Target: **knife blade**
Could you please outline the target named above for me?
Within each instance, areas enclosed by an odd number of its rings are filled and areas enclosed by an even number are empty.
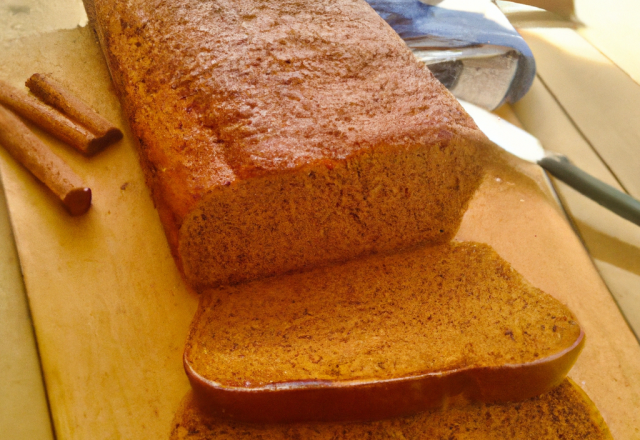
[[[640,226],[640,201],[592,176],[583,170],[572,164],[566,156],[555,153],[546,152],[538,140],[532,135],[499,117],[475,105],[459,100],[461,104],[488,138],[496,144],[512,154],[530,162],[536,163],[553,176],[614,213]]]

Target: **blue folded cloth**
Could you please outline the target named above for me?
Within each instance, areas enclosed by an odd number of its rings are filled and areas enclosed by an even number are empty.
[[[508,21],[496,5],[487,0],[450,0],[438,1],[434,0],[422,2],[418,0],[367,0],[376,12],[414,49],[429,48],[434,50],[462,48],[483,45],[501,46],[511,48],[518,54],[518,65],[514,79],[503,101],[515,102],[529,90],[535,75],[535,62],[531,50],[523,39]]]

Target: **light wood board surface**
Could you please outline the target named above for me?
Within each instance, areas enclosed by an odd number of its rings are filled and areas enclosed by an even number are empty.
[[[575,13],[581,25],[577,29],[577,31],[631,77],[636,83],[640,84],[640,57],[638,53],[640,49],[640,4],[635,0],[618,0],[614,3],[595,0],[575,0]]]
[[[640,227],[618,216],[559,181],[552,179],[564,206],[573,221],[597,267],[636,335],[640,335]],[[567,155],[577,166],[618,189],[622,189],[615,177],[576,128],[545,86],[538,79],[525,98],[515,106],[519,118],[527,129],[538,137],[547,149]]]
[[[83,158],[67,147],[42,136],[82,176],[93,191],[94,203],[88,215],[71,218],[49,193],[3,151],[1,171],[39,347],[57,439],[134,439],[166,437],[175,408],[189,386],[182,369],[181,356],[188,325],[195,311],[197,299],[184,286],[171,257],[155,210],[144,182],[129,135],[126,139],[90,159]],[[62,81],[103,115],[125,129],[102,57],[90,31],[85,28],[51,33],[13,42],[9,50],[1,54],[0,77],[19,87],[34,72],[49,73]]]
[[[189,387],[182,369],[181,356],[188,325],[196,309],[196,299],[179,277],[143,179],[128,131],[125,140],[89,160],[44,136],[94,190],[94,206],[86,216],[73,218],[26,172],[1,151],[0,168],[36,331],[57,439],[167,438],[175,409]],[[587,332],[587,346],[570,375],[596,403],[616,439],[640,438],[640,349],[583,247],[548,194],[535,185],[528,184],[502,170],[487,179],[468,210],[458,238],[488,242],[533,283],[569,305]],[[50,73],[64,82],[99,111],[127,131],[98,48],[89,29],[54,32],[13,42],[0,56],[0,78],[18,86],[34,72]],[[527,172],[540,176],[538,168],[526,167]]]
[[[3,190],[0,184],[0,370],[2,374],[0,378],[0,439],[31,440],[52,440],[53,437],[38,355],[21,273]]]
[[[86,25],[87,19],[82,0],[2,0],[0,4],[0,40],[10,40],[44,32],[48,32],[60,29],[69,29],[81,25]]]
[[[539,75],[530,91],[514,108],[525,129],[540,139],[545,149],[564,154],[579,167],[607,183],[636,197],[640,197],[640,174],[637,169],[640,162],[640,125],[636,122],[640,117],[640,85],[633,78],[633,71],[623,69],[613,61],[621,52],[636,50],[629,40],[624,39],[618,29],[611,26],[611,36],[617,35],[616,45],[617,51],[601,53],[576,31],[568,28],[555,29],[543,28],[520,30],[535,54]],[[640,337],[640,227],[619,217],[560,182],[553,181],[565,207],[582,237],[597,267],[636,334]],[[598,26],[599,31],[616,16],[624,15],[624,5],[616,5]],[[627,4],[629,17],[640,16],[640,4],[632,8]],[[586,0],[579,5],[596,10],[605,7]]]
[[[571,118],[576,127],[589,142],[593,149],[611,169],[615,169],[615,174],[620,184],[634,197],[640,198],[640,174],[638,168],[640,136],[640,86],[626,73],[620,69],[576,32],[571,29],[529,29],[520,31],[534,53],[538,70],[538,76],[551,91],[557,101]]]

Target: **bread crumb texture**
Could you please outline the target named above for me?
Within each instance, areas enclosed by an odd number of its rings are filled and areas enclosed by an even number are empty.
[[[410,246],[421,242],[445,242],[454,236],[468,201],[478,185],[482,174],[477,158],[487,140],[449,92],[418,62],[395,32],[362,0],[325,0],[302,2],[296,0],[132,1],[122,2],[95,0],[95,24],[117,89],[139,146],[141,162],[174,253],[190,284],[198,288],[238,282],[349,259],[365,254]]]
[[[198,374],[221,385],[250,388],[269,384],[307,380],[373,380],[405,377],[410,375],[459,369],[531,362],[559,352],[575,343],[581,329],[569,310],[549,295],[532,286],[488,245],[472,243],[452,243],[384,256],[378,255],[337,266],[208,291],[203,294],[186,346],[185,357]]]
[[[207,418],[200,413],[190,394],[186,397],[174,420],[170,440],[240,440],[244,439],[279,440],[363,440],[393,440],[478,440],[519,439],[554,440],[564,439],[607,440],[612,438],[604,420],[588,397],[568,378],[557,387],[546,394],[518,403],[498,404],[484,404],[452,401],[450,406],[444,409],[428,411],[409,417],[362,423],[312,423],[279,425],[243,424]]]

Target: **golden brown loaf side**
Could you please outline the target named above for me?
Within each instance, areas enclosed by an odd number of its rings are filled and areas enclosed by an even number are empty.
[[[473,243],[452,243],[387,255],[377,255],[331,267],[210,290],[203,294],[185,348],[185,366],[196,396],[211,414],[254,422],[315,420],[370,420],[405,414],[444,404],[449,396],[462,393],[481,401],[521,400],[544,392],[561,382],[582,349],[583,333],[571,312],[558,301],[528,283],[488,245]]]
[[[170,440],[379,440],[495,440],[499,439],[520,440],[530,439],[543,440],[608,440],[612,439],[605,422],[595,406],[579,387],[569,379],[565,379],[562,384],[546,394],[522,402],[502,404],[483,404],[452,401],[446,410],[431,410],[414,416],[363,423],[317,423],[270,425],[250,425],[205,417],[199,410],[191,394],[185,398],[174,419]]]
[[[138,143],[141,162],[173,251],[189,283],[198,288],[243,281],[428,242],[444,242],[453,238],[468,200],[480,182],[481,171],[476,159],[487,140],[451,95],[414,57],[390,27],[362,0],[215,0],[209,1],[85,0],[90,19],[96,30],[118,92]]]

